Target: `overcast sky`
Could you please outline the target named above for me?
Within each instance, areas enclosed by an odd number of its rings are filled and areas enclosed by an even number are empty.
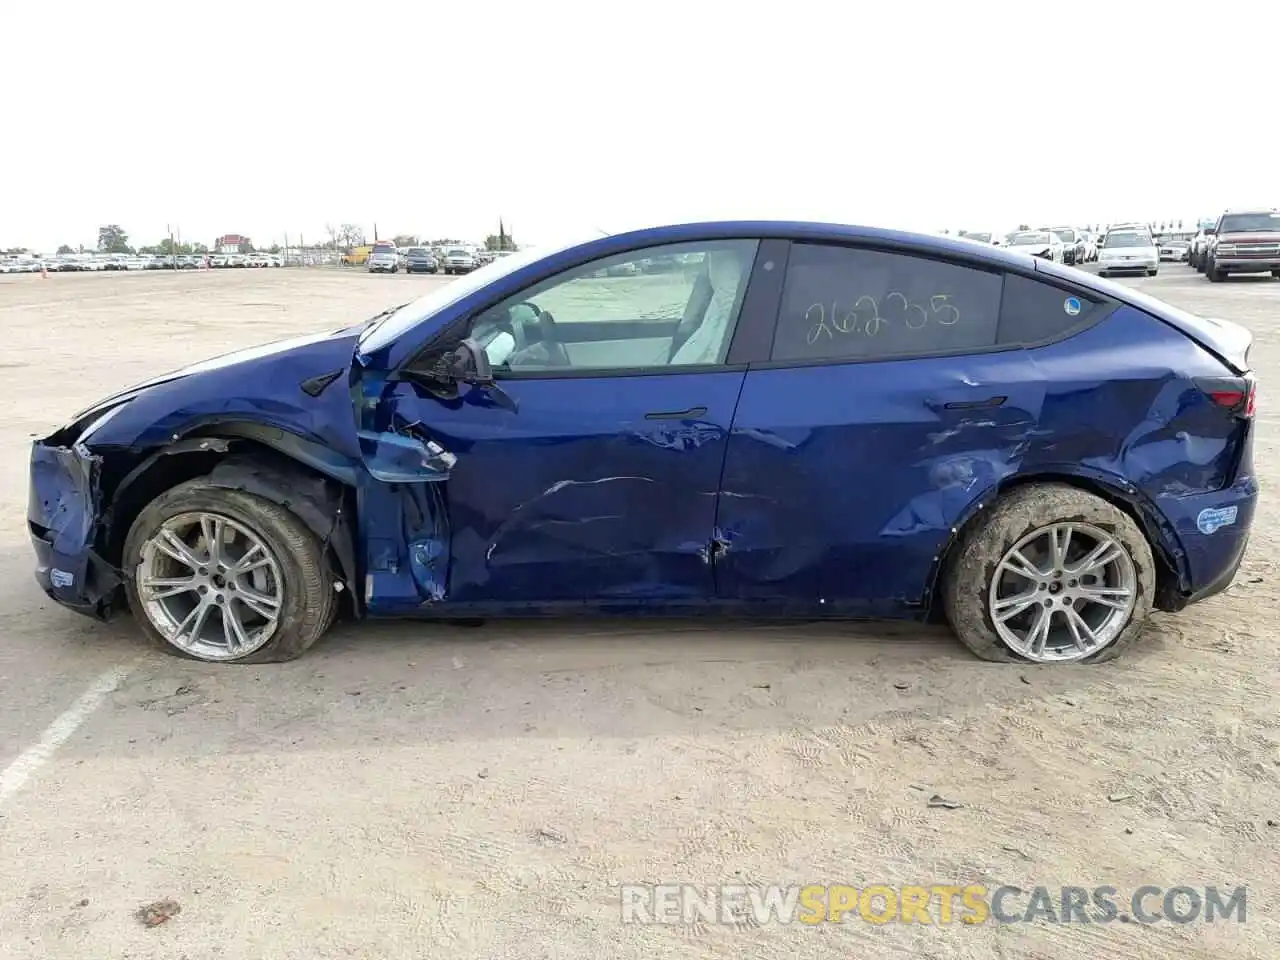
[[[64,1],[51,5],[9,0],[0,16],[0,246],[94,245],[99,225],[118,222],[136,244],[153,243],[175,224],[186,241],[242,232],[263,246],[289,238],[322,239],[326,223],[358,222],[370,233],[483,238],[503,216],[520,242],[549,242],[568,232],[680,219],[792,217],[936,229],[1009,229],[1017,224],[1204,217],[1231,205],[1280,204],[1280,2],[1233,0],[1220,16],[1211,5],[1133,0],[1042,2],[800,2],[484,0],[302,4],[275,0],[168,3]]]

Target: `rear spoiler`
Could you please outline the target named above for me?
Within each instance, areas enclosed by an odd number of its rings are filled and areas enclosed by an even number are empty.
[[[1231,321],[1201,317],[1177,311],[1169,315],[1161,315],[1160,318],[1181,331],[1218,357],[1237,374],[1246,374],[1249,370],[1249,353],[1254,340],[1253,334],[1246,328]]]

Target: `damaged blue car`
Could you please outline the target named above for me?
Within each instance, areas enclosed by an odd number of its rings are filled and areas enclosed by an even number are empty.
[[[1174,611],[1227,587],[1245,551],[1258,493],[1252,459],[1255,392],[1245,328],[1187,314],[1133,290],[1040,260],[958,240],[822,223],[730,222],[668,226],[512,255],[351,328],[250,349],[176,371],[105,399],[32,447],[29,522],[41,588],[58,603],[103,619],[126,605],[159,648],[205,661],[263,662],[294,658],[315,643],[337,617],[396,616],[461,620],[588,613],[947,620],[968,649],[988,660],[1097,663],[1133,644],[1152,608]]]

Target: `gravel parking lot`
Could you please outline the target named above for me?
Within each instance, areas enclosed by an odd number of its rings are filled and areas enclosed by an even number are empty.
[[[215,668],[146,651],[127,620],[103,627],[54,606],[35,587],[25,524],[28,444],[95,399],[146,377],[237,346],[347,324],[448,280],[320,269],[0,277],[10,411],[0,430],[0,603],[6,634],[0,645],[0,954],[17,957],[254,958],[308,957],[451,958],[811,957],[1142,958],[1274,957],[1280,937],[1280,722],[1276,721],[1280,508],[1269,496],[1280,430],[1267,385],[1280,383],[1280,282],[1241,280],[1212,285],[1185,265],[1164,264],[1157,278],[1130,282],[1184,308],[1245,323],[1258,338],[1252,355],[1261,380],[1256,457],[1265,488],[1248,557],[1231,590],[1179,615],[1157,615],[1144,643],[1116,664],[1024,669],[975,661],[946,631],[898,626],[591,623],[492,624],[476,629],[409,624],[344,625],[297,663]],[[867,923],[759,928],[625,926],[619,921],[618,883],[670,882],[939,884],[1249,886],[1247,923],[929,926]],[[171,921],[150,929],[134,917],[141,904],[170,899],[182,907]],[[930,808],[934,793],[963,804],[957,809]]]

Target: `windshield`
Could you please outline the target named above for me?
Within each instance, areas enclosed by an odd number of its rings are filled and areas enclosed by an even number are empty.
[[[1104,242],[1104,247],[1130,247],[1151,246],[1151,240],[1147,235],[1134,232],[1121,232],[1119,233],[1109,233]]]
[[[408,254],[410,256],[424,256],[428,255],[427,251],[424,248],[416,247],[409,249]]]
[[[374,247],[373,254],[391,254],[395,252],[395,247],[388,245],[379,245]]]
[[[579,237],[572,242],[550,247],[535,247],[519,251],[507,257],[499,258],[405,305],[369,327],[362,333],[358,346],[360,353],[367,354],[383,349],[428,317],[498,280],[546,257],[582,243]]]
[[[1280,212],[1266,212],[1262,213],[1227,215],[1223,217],[1218,233],[1243,232],[1280,232]]]
[[[448,251],[448,256],[469,256],[469,251],[461,248],[453,248]]]
[[[1010,238],[1010,245],[1018,245],[1041,244],[1050,243],[1050,235],[1046,232],[1021,232],[1013,234]]]
[[[1069,229],[1064,230],[1055,230],[1056,235],[1065,243],[1075,243],[1075,238],[1074,231]]]

